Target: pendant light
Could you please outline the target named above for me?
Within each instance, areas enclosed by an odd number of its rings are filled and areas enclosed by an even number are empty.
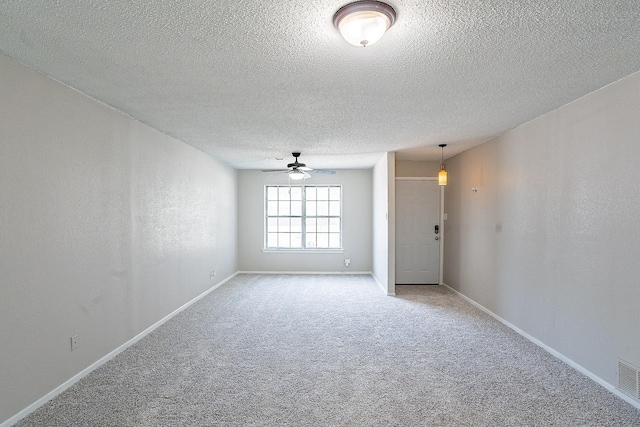
[[[446,144],[440,144],[439,147],[441,147],[441,168],[439,172],[438,179],[438,181],[439,185],[443,186],[447,185],[447,172],[445,169],[443,153],[444,147],[448,146]]]
[[[395,23],[396,17],[395,10],[387,4],[379,1],[365,0],[348,4],[339,9],[334,16],[333,23],[347,42],[355,46],[361,46],[365,47],[374,43],[379,40],[390,27]]]

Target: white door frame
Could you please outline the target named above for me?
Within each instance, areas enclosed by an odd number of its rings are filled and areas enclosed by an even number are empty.
[[[444,190],[445,186],[440,186],[440,198],[439,221],[439,265],[438,284],[443,286],[443,275],[444,253]],[[438,177],[395,177],[395,181],[438,181]],[[395,228],[395,222],[394,224],[394,230]],[[395,258],[395,252],[394,255]]]

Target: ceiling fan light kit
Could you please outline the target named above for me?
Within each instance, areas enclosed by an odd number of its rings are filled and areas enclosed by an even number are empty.
[[[301,180],[310,177],[310,175],[302,171],[296,170],[289,172],[288,177],[293,180]]]
[[[300,152],[293,152],[292,154],[294,157],[294,162],[288,164],[287,166],[290,170],[288,173],[288,177],[293,180],[301,180],[311,177],[306,171],[310,171],[314,169],[305,166],[307,165],[299,162],[298,159],[301,154]]]
[[[355,46],[361,46],[365,47],[374,43],[379,40],[390,27],[395,23],[396,17],[396,11],[389,5],[379,1],[365,0],[348,4],[339,9],[334,16],[333,22],[335,26],[347,42]]]

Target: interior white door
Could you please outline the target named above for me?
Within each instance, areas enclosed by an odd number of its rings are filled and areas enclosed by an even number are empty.
[[[440,190],[437,181],[410,181],[396,180],[396,284],[437,284],[439,277],[439,239],[439,235],[435,233],[435,228],[439,223],[439,216]]]

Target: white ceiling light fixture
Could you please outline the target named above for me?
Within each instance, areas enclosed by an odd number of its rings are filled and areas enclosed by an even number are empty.
[[[289,178],[293,180],[301,180],[311,176],[309,174],[303,171],[299,170],[296,169],[288,173]]]
[[[374,43],[379,40],[390,27],[395,23],[396,17],[396,11],[389,5],[380,1],[364,0],[346,5],[339,9],[334,16],[333,23],[347,42],[355,46],[361,46],[365,47]]]

